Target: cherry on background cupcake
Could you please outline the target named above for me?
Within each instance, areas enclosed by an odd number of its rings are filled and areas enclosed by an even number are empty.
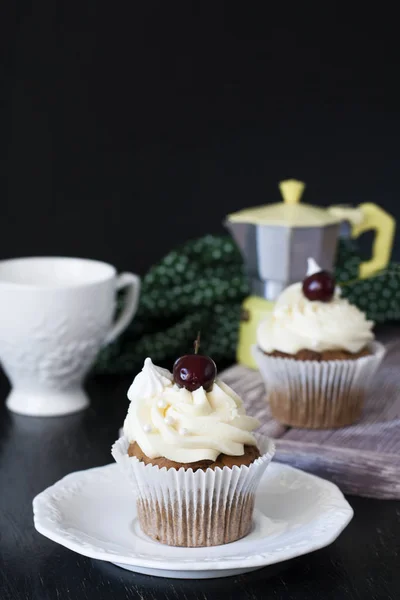
[[[302,287],[303,294],[308,300],[313,301],[327,302],[331,301],[334,296],[336,283],[334,277],[330,272],[320,269],[314,259],[310,258],[308,260],[308,268],[307,277],[303,280]]]

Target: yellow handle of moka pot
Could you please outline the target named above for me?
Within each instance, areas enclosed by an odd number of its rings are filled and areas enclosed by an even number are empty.
[[[359,277],[363,279],[371,276],[378,271],[383,269],[388,265],[391,255],[396,225],[395,219],[376,204],[372,203],[366,203],[358,205],[363,215],[362,222],[352,225],[352,237],[356,238],[366,231],[375,230],[376,233],[372,250],[372,258],[360,264],[359,273]]]

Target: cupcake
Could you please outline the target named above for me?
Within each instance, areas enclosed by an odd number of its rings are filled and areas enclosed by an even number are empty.
[[[246,415],[241,399],[232,389],[216,378],[216,366],[210,358],[196,353],[177,359],[172,373],[153,364],[150,358],[146,359],[142,370],[133,382],[128,392],[130,404],[123,430],[124,434],[112,447],[113,457],[133,484],[137,505],[137,515],[141,528],[150,538],[172,546],[198,547],[219,545],[234,541],[247,535],[251,530],[256,488],[274,453],[273,443],[267,439],[256,439],[252,432],[259,424],[257,420]]]
[[[291,426],[307,428],[334,428],[352,424],[359,419],[362,412],[366,390],[385,353],[384,347],[375,341],[372,330],[374,323],[367,320],[365,314],[341,296],[341,290],[335,283],[333,276],[319,267],[313,259],[309,259],[306,277],[303,282],[294,284],[285,289],[278,298],[270,316],[259,325],[257,332],[257,345],[254,349],[254,356],[266,385],[267,395],[272,414],[278,421]]]

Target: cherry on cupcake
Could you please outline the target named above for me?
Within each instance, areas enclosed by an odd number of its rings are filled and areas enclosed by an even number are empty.
[[[302,290],[304,295],[308,300],[313,301],[328,302],[333,298],[335,290],[335,280],[332,274],[325,270],[321,270],[314,273],[305,278],[302,285]]]
[[[192,392],[201,387],[207,392],[211,390],[217,374],[217,369],[215,363],[210,357],[198,354],[198,350],[200,345],[200,335],[199,333],[194,345],[195,353],[191,355],[185,355],[177,359],[173,367],[173,375],[175,383],[180,387],[183,387]]]

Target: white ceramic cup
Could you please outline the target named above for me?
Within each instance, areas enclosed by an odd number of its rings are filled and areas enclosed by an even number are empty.
[[[113,266],[99,261],[75,258],[53,257],[33,257],[0,261],[0,361],[13,386],[6,402],[8,409],[18,413],[34,416],[51,416],[67,414],[88,407],[89,400],[82,387],[84,377],[93,363],[101,347],[114,340],[128,325],[136,312],[140,290],[140,278],[132,273],[117,274]],[[116,305],[116,291],[122,288],[127,288],[124,307],[117,320],[113,322]]]

